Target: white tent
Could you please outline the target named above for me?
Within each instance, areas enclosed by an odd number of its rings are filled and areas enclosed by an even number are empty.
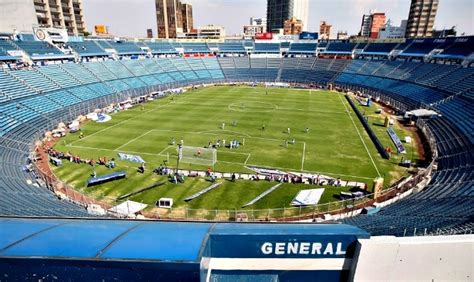
[[[145,204],[127,200],[127,201],[120,204],[111,208],[108,210],[109,212],[124,216],[132,216],[139,212],[147,207],[147,205]]]
[[[292,199],[291,205],[295,206],[299,206],[316,205],[319,201],[325,189],[324,188],[321,188],[317,189],[313,189],[301,190],[293,200]]]
[[[420,117],[431,116],[438,115],[438,113],[434,111],[425,109],[417,109],[415,110],[409,111],[405,113],[405,117],[413,116]]]

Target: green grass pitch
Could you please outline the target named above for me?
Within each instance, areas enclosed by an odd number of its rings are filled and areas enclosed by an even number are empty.
[[[91,166],[66,163],[61,167],[54,168],[55,175],[87,195],[112,203],[115,198],[164,179],[151,173],[152,169],[169,159],[169,166],[176,166],[177,149],[169,144],[172,137],[178,142],[183,139],[186,146],[203,147],[217,140],[245,140],[245,145],[235,149],[219,148],[214,169],[220,172],[250,172],[245,166],[259,166],[297,172],[301,171],[319,173],[348,180],[368,183],[370,188],[374,177],[383,176],[387,185],[407,172],[397,165],[402,156],[396,156],[389,161],[381,158],[359,121],[342,94],[328,91],[285,89],[267,89],[260,87],[241,87],[218,86],[194,90],[184,94],[168,97],[112,115],[113,119],[106,123],[89,122],[81,127],[85,137],[79,140],[79,134],[69,134],[57,143],[55,149],[65,152],[69,151],[84,158],[115,157],[121,152],[140,155],[147,163],[147,170],[145,174],[136,173],[137,164],[119,160],[116,170],[126,170],[128,178],[89,188],[84,186],[92,171]],[[159,197],[174,197],[176,207],[216,209],[237,209],[275,183],[242,181],[235,183],[225,181],[221,187],[189,203],[185,203],[182,199],[210,185],[205,179],[187,179],[186,183],[177,185],[171,183],[135,196],[129,199],[153,205]],[[276,208],[289,207],[289,203],[299,190],[311,188],[306,185],[285,185],[250,208]],[[335,201],[334,195],[347,188],[327,188],[321,202]],[[373,126],[384,145],[394,147],[383,127]],[[379,118],[374,107],[362,109],[368,112],[375,125]],[[206,169],[206,166],[181,163],[180,169]],[[416,149],[413,144],[406,144],[409,158],[416,158]],[[414,134],[397,126],[396,130],[400,137]],[[111,173],[104,167],[96,167],[97,175]],[[296,143],[285,146],[285,141],[295,138]]]

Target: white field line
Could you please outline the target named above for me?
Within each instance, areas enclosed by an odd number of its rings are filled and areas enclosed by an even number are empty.
[[[251,154],[249,153],[244,163],[244,165],[247,165],[247,163],[251,156]]]
[[[152,132],[154,131],[152,130],[150,130],[145,133],[135,138],[134,138],[127,142],[122,145],[121,145],[115,149],[114,150],[114,151],[118,151],[121,148],[141,138],[147,135]]]
[[[221,153],[228,154],[226,153],[232,154],[247,155],[249,155],[249,153],[238,152],[228,151],[223,151],[225,152],[221,151],[218,151],[219,154],[219,152]]]
[[[99,148],[93,147],[82,146],[74,145],[66,145],[69,147],[82,149],[86,149],[100,151],[118,152],[129,153],[146,155],[153,156],[158,156],[158,154],[149,153],[132,151],[117,151],[110,149]]]
[[[358,135],[363,144],[364,147],[373,165],[379,177],[381,177],[380,171],[379,170],[375,163],[375,162],[371,154],[370,153],[368,148],[354,120],[350,114],[348,107],[344,102],[340,94],[338,94],[341,102],[345,108],[349,117],[351,120],[354,127],[355,128]]]
[[[88,138],[96,135],[102,132],[110,129],[127,122],[136,118],[142,115],[147,114],[157,109],[162,108],[172,103],[173,102],[169,102],[169,103],[155,107],[145,112],[141,113],[140,113],[111,126],[105,128],[84,137],[85,138],[79,139],[68,144],[74,144],[80,141],[82,141]]]
[[[166,147],[156,155],[164,156],[166,156],[162,154],[169,149],[169,148],[174,146],[171,145],[169,145]]]
[[[303,142],[303,147],[302,160],[301,167],[301,171],[303,171],[304,167],[305,156],[306,146],[306,142]]]
[[[303,170],[302,172],[308,173],[330,175],[338,176],[355,178],[360,179],[373,179],[373,178],[357,176],[341,174],[328,172],[316,171],[311,171]],[[68,147],[84,149],[87,149],[101,151],[107,151],[114,152],[113,150],[93,147],[80,146],[74,145],[68,145]],[[280,167],[266,166],[254,164],[245,164],[248,166],[252,166],[266,168],[270,169],[291,170],[289,171],[296,170],[298,169]],[[152,156],[164,156],[156,154],[132,151],[121,151],[124,153],[129,153],[145,155]],[[224,161],[220,161],[218,160],[217,162],[232,164],[243,165],[243,163],[233,162]],[[246,153],[242,153],[240,154],[244,154]]]
[[[228,130],[221,130],[215,129],[217,130],[210,130],[195,132],[187,132],[190,133],[204,134],[211,135],[220,135],[222,134],[214,133],[212,132],[217,132],[219,131],[225,133],[230,133],[247,137],[252,138],[250,137],[253,137],[248,134],[236,131]]]
[[[311,113],[329,114],[344,114],[344,112],[327,111],[315,110],[302,109],[292,108],[287,108],[277,107],[277,110],[290,111],[299,111]]]

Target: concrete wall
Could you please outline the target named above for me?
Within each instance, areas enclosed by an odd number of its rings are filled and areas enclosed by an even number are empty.
[[[474,235],[460,235],[456,236],[416,237],[406,237],[400,238],[389,236],[372,237],[369,239],[360,239],[357,247],[355,257],[357,259],[352,266],[352,277],[354,281],[448,281],[473,281],[474,258]]]
[[[20,31],[32,32],[32,26],[38,24],[35,10],[33,0],[0,0],[0,32],[11,33],[15,30]]]

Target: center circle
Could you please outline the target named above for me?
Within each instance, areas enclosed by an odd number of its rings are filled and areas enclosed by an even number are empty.
[[[240,102],[229,104],[228,108],[233,111],[244,112],[269,112],[273,111],[277,109],[277,106],[271,103],[264,102],[246,101],[244,102]]]

